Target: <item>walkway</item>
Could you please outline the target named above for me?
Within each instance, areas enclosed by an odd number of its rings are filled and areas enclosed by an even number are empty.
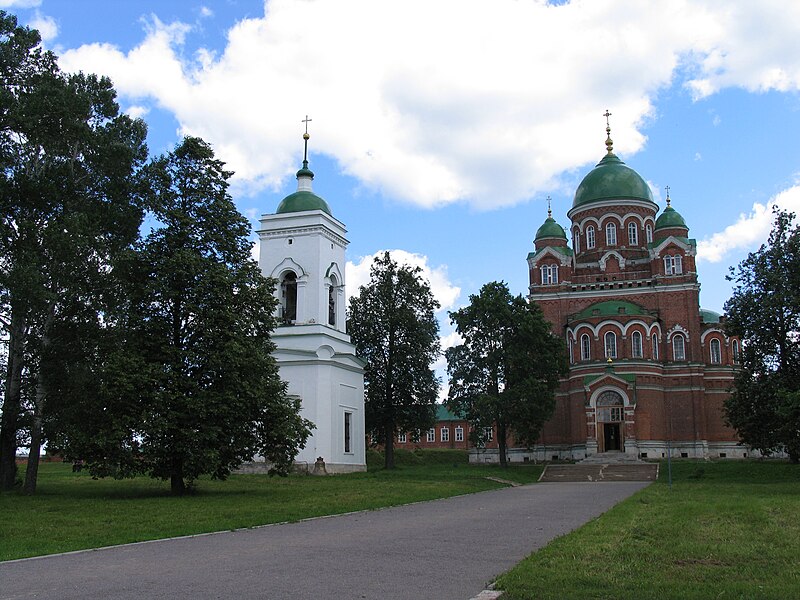
[[[478,594],[491,580],[552,539],[573,530],[648,484],[643,482],[608,483],[542,483],[381,510],[217,534],[128,545],[43,558],[0,563],[0,599],[42,598],[53,599],[203,599],[208,598],[267,599],[364,599],[399,600],[423,598],[465,600]]]

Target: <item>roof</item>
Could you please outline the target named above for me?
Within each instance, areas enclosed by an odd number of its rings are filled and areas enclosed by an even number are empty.
[[[436,405],[436,421],[457,421],[464,420],[464,417],[460,417],[451,411],[444,405]]]
[[[709,324],[720,323],[722,315],[714,311],[709,310],[700,308],[700,316],[703,323]]]
[[[655,223],[655,230],[670,228],[683,228],[689,230],[682,216],[670,206],[667,206],[662,214],[657,219]]]
[[[629,167],[610,151],[583,179],[576,191],[573,203],[573,208],[599,201],[611,199],[630,199],[647,201],[655,204],[650,187],[638,173]]]
[[[297,191],[284,198],[279,205],[276,211],[277,214],[315,210],[321,210],[332,216],[331,210],[326,201],[312,192],[308,191]]]
[[[568,239],[564,230],[550,215],[539,228],[536,233],[535,240],[538,240],[546,238],[553,238]]]
[[[578,319],[602,316],[616,316],[623,315],[627,316],[636,315],[649,315],[649,312],[642,307],[631,302],[612,300],[610,301],[605,301],[593,304],[587,307],[578,313],[570,316],[573,319]]]

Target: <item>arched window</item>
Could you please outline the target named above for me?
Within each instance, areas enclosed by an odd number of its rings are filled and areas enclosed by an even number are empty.
[[[591,352],[590,337],[586,334],[581,335],[581,360],[586,361],[590,360],[591,356]]]
[[[643,353],[642,336],[640,332],[636,331],[632,333],[632,358],[643,358]]]
[[[637,224],[633,222],[628,224],[628,241],[630,246],[638,246],[638,229]]]
[[[739,345],[738,340],[734,340],[732,343],[733,359],[734,363],[738,363],[740,359],[739,352]]]
[[[607,332],[604,337],[605,345],[605,354],[606,358],[612,358],[612,359],[617,357],[617,340],[615,332]]]
[[[612,246],[617,244],[617,231],[615,223],[608,223],[605,228],[606,236],[606,245]]]
[[[292,324],[297,318],[297,278],[294,272],[289,271],[282,276],[281,283],[281,321],[285,324]]]
[[[646,242],[648,243],[652,243],[653,239],[653,232],[652,225],[648,223],[645,228],[646,236]]]
[[[587,249],[591,249],[595,248],[595,228],[591,225],[587,227],[586,231]]]
[[[574,364],[575,363],[574,356],[574,344],[570,339],[568,335],[567,338],[567,344],[569,355],[569,360],[570,364]]]
[[[659,356],[659,345],[658,336],[654,334],[652,337],[652,354],[653,360],[658,360]]]
[[[541,279],[542,285],[552,285],[558,283],[558,265],[542,265],[540,269],[541,273]]]
[[[668,255],[664,257],[665,275],[677,275],[682,274],[682,257],[679,255]]]
[[[336,278],[331,275],[331,283],[328,289],[328,324],[332,326],[336,326],[336,307],[337,291]]]
[[[721,364],[721,344],[719,339],[713,338],[710,343],[710,358],[712,364]]]
[[[678,361],[682,361],[686,360],[685,347],[685,340],[682,334],[677,334],[672,337],[673,356],[673,360]]]
[[[576,254],[580,253],[580,236],[579,231],[575,230],[573,237],[574,250]]]

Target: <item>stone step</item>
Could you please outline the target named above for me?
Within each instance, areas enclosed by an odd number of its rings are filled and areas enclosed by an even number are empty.
[[[583,482],[590,481],[594,482],[635,481],[655,481],[658,473],[658,465],[649,463],[627,464],[592,464],[578,463],[571,465],[547,465],[539,479],[540,482]]]

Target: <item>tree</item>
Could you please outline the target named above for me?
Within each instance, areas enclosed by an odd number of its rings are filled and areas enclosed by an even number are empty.
[[[156,223],[128,265],[130,303],[114,337],[122,350],[112,355],[95,396],[102,405],[79,407],[68,421],[76,424],[91,418],[92,430],[76,426],[76,435],[59,440],[67,455],[83,458],[92,474],[126,476],[141,472],[170,481],[172,494],[181,495],[201,473],[222,479],[243,462],[260,453],[272,463],[271,473],[286,474],[314,425],[300,416],[300,400],[288,397],[271,352],[275,349],[269,335],[274,327],[274,282],[263,277],[250,255],[249,224],[236,209],[227,191],[230,174],[203,140],[188,137],[168,156],[156,160],[148,171],[155,190],[154,217]]]
[[[67,320],[79,317],[97,325],[108,274],[115,257],[137,239],[143,213],[137,190],[136,172],[147,158],[145,123],[120,114],[109,79],[83,74],[67,75],[59,72],[54,54],[41,50],[38,32],[17,26],[16,18],[0,11],[0,188],[0,318],[9,346],[0,431],[0,489],[11,489],[16,477],[15,457],[24,422],[29,421],[30,449],[24,491],[35,492],[40,448],[53,384],[52,358],[70,359],[55,333]]]
[[[462,414],[471,422],[473,442],[484,442],[484,428],[496,426],[501,466],[507,466],[506,453],[509,433],[513,435],[517,442],[529,446],[536,442],[544,424],[552,415],[555,405],[554,392],[561,376],[567,372],[566,353],[563,341],[551,333],[550,327],[536,304],[527,302],[522,296],[512,297],[505,283],[492,282],[483,286],[478,295],[471,295],[469,305],[449,315],[464,343],[446,350],[450,385],[448,407],[458,414]]]
[[[800,459],[800,227],[794,224],[795,215],[776,209],[774,223],[768,241],[731,271],[728,280],[735,282],[733,294],[724,307],[727,314],[726,328],[729,334],[739,336],[742,341],[742,367],[736,378],[733,393],[725,404],[727,422],[737,430],[743,442],[767,454],[777,451],[786,451],[795,463]]]
[[[366,361],[365,374],[365,421],[368,432],[383,443],[385,451],[385,468],[394,468],[394,436],[396,432],[427,428],[433,424],[439,383],[431,367],[440,353],[438,325],[433,313],[439,306],[432,293],[428,284],[421,276],[421,269],[397,264],[387,252],[381,257],[376,257],[371,267],[370,282],[359,288],[359,295],[351,298],[347,326],[358,355]]]

